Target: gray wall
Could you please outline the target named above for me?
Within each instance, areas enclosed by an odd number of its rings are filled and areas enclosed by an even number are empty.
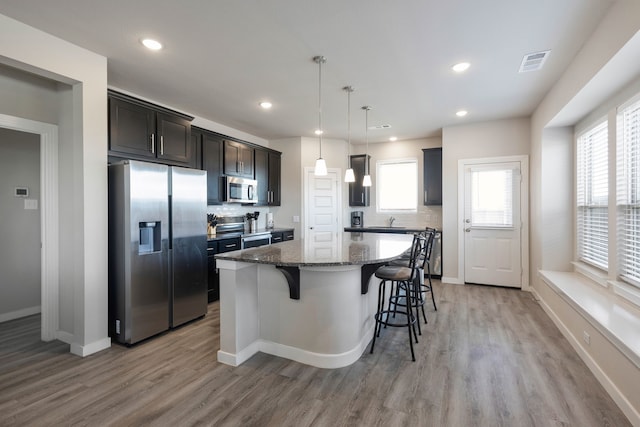
[[[15,187],[27,187],[29,191],[28,199],[39,201],[40,193],[39,172],[40,164],[39,160],[40,144],[38,135],[0,128],[0,308],[0,321],[40,312],[41,297],[40,282],[40,211],[38,202],[38,209],[25,210],[25,199],[13,196]]]

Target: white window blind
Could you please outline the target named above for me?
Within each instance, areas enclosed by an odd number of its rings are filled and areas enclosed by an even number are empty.
[[[379,212],[417,211],[418,199],[418,181],[417,160],[413,159],[399,160],[381,161],[377,162],[377,179],[376,177],[378,208]]]
[[[578,137],[577,146],[577,249],[578,259],[605,270],[608,270],[608,134],[607,121],[603,121],[585,132]]]
[[[619,110],[617,118],[617,183],[618,245],[618,264],[619,274],[621,279],[636,286],[640,286],[640,99],[630,105]]]
[[[471,173],[471,226],[506,227],[513,227],[513,196],[514,174],[513,169],[504,169],[500,170],[473,170]]]

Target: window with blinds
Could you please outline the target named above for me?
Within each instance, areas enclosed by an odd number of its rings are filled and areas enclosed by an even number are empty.
[[[629,105],[618,110],[617,119],[617,192],[616,197],[617,201],[618,243],[618,271],[621,279],[636,286],[640,286],[640,100],[637,100]]]
[[[602,269],[608,270],[608,132],[607,121],[605,120],[580,135],[577,142],[577,235],[577,251],[578,259]]]
[[[470,208],[471,222],[471,226],[486,227],[504,227],[508,228],[513,227],[513,199],[514,169],[489,170],[473,170],[471,173],[471,204]]]

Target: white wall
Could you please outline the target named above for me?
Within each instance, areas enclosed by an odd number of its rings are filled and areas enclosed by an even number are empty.
[[[600,114],[601,106],[609,103],[608,98],[616,98],[616,93],[628,85],[640,87],[638,83],[632,83],[640,73],[640,2],[632,0],[619,0],[614,3],[591,37],[587,40],[564,74],[545,97],[532,116],[531,137],[531,278],[530,282],[545,307],[552,312],[557,322],[561,322],[572,337],[569,341],[581,343],[582,331],[594,331],[593,326],[535,274],[540,269],[571,270],[570,262],[573,258],[574,223],[573,208],[573,151],[574,143],[573,127],[586,116]],[[637,386],[640,382],[640,370],[609,341],[595,332],[590,345],[582,348],[579,354],[586,358],[589,366],[595,366],[594,372],[598,378],[611,385],[607,389],[633,423],[640,423],[640,397]],[[550,234],[548,228],[557,218],[559,222]]]
[[[40,312],[40,300],[41,296],[40,285],[40,209],[25,210],[25,198],[14,197],[14,188],[25,187],[29,190],[28,200],[40,201],[40,139],[38,135],[0,128],[0,273],[0,321],[16,318]]]
[[[68,130],[58,137],[64,155],[59,157],[59,170],[67,173],[68,182],[60,181],[59,193],[67,196],[68,203],[60,206],[60,218],[71,217],[68,222],[60,221],[61,251],[68,257],[60,260],[60,270],[69,272],[68,278],[61,273],[60,296],[61,304],[72,307],[71,312],[60,310],[60,325],[72,325],[72,330],[63,330],[61,335],[71,342],[71,351],[80,355],[88,355],[111,345],[107,333],[107,97],[107,63],[105,58],[4,16],[0,14],[0,62],[70,86],[69,92],[63,95],[59,103],[69,110],[57,111],[56,121]],[[26,99],[33,103],[39,101],[25,93]],[[5,114],[19,114],[10,111]]]
[[[302,220],[302,182],[303,184],[301,162],[302,164],[302,142],[300,137],[269,141],[270,148],[282,152],[281,163],[281,206],[277,207],[271,207],[270,211],[274,214],[274,221],[275,227],[281,227],[294,228],[295,238],[297,239],[302,238],[302,233],[301,222],[294,222],[292,217],[297,216]]]
[[[530,127],[530,120],[526,118],[516,118],[448,127],[443,129],[442,143],[443,147],[443,205],[442,209],[443,221],[443,277],[451,278],[455,281],[463,281],[458,276],[458,253],[462,248],[458,248],[458,239],[463,227],[458,222],[458,161],[462,159],[470,159],[522,155],[529,155]]]

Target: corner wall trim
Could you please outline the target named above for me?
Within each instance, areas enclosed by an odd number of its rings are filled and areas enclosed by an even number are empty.
[[[106,338],[95,342],[84,345],[82,345],[75,343],[71,343],[70,350],[71,353],[82,357],[85,357],[98,352],[106,349],[111,346],[111,338]]]

